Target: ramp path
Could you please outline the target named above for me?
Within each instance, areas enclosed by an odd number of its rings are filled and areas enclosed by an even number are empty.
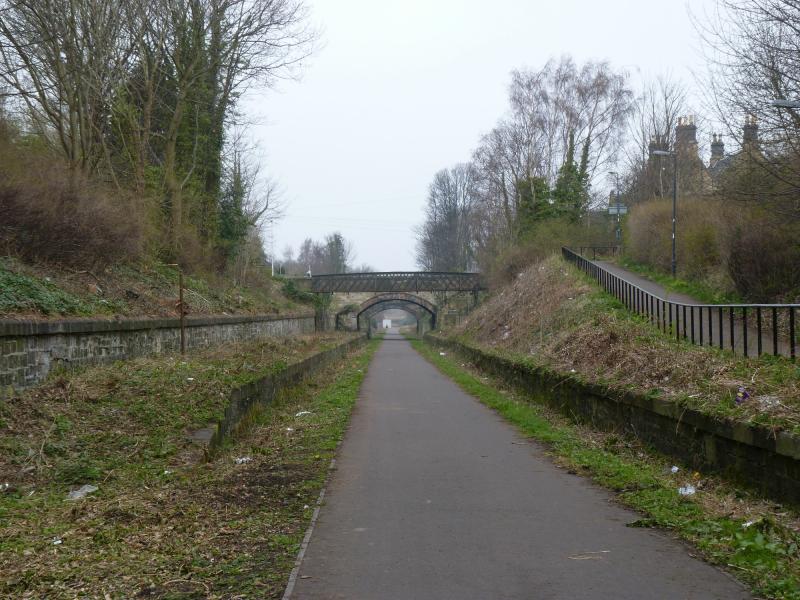
[[[600,266],[621,279],[642,289],[656,297],[672,302],[698,306],[690,309],[684,326],[684,313],[676,309],[673,314],[675,325],[678,331],[683,330],[690,339],[699,340],[703,339],[703,344],[728,349],[735,348],[738,355],[745,355],[745,330],[740,311],[732,321],[727,309],[720,311],[708,308],[708,304],[700,301],[688,295],[667,290],[663,286],[636,274],[612,262],[594,259],[593,263]],[[762,330],[761,343],[763,352],[768,354],[777,353],[787,356],[792,355],[787,333],[778,336],[777,344],[774,343],[772,331],[766,321],[769,317],[769,309],[764,309],[765,326]],[[759,354],[758,331],[754,324],[756,316],[751,309],[746,330],[749,341],[746,348],[748,356],[756,358]],[[780,318],[785,320],[785,316],[782,312]],[[705,306],[705,310],[700,310],[699,306]]]
[[[750,599],[743,587],[728,575],[690,556],[686,546],[652,530],[625,527],[639,515],[615,505],[610,495],[584,479],[554,467],[541,448],[521,436],[498,415],[468,395],[416,353],[405,339],[388,334],[370,367],[317,522],[289,598],[296,599],[362,600],[639,599]]]

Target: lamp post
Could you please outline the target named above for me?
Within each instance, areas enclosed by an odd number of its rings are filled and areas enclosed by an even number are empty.
[[[616,224],[615,235],[618,245],[621,239],[621,233],[620,216],[621,212],[620,201],[620,195],[619,176],[618,172],[614,171],[609,171],[609,175],[613,176],[615,180],[615,187],[616,205],[615,209],[616,217]]]
[[[678,184],[677,171],[677,151],[654,150],[651,154],[658,156],[665,156],[673,158],[673,191],[672,214],[672,246],[671,269],[672,276],[675,277],[677,269],[676,246],[677,203],[677,188]]]

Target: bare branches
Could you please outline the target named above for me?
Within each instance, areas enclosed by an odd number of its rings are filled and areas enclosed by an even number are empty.
[[[423,269],[433,271],[465,271],[472,267],[474,250],[472,246],[473,209],[477,202],[475,186],[475,171],[470,165],[460,164],[451,169],[438,172],[430,186],[424,224],[417,230],[417,263]]]
[[[742,142],[741,150],[751,158],[751,167],[762,174],[756,186],[752,176],[725,191],[735,197],[773,201],[773,208],[794,219],[800,219],[800,211],[794,201],[785,201],[800,192],[800,110],[792,108],[777,108],[771,105],[776,99],[800,100],[800,3],[795,0],[719,0],[716,11],[707,25],[696,19],[696,26],[705,43],[705,49],[709,65],[707,101],[732,139],[741,139],[739,132],[746,121],[758,127],[757,143]]]

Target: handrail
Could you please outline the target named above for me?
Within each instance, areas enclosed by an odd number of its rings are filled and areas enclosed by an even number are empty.
[[[660,297],[624,279],[569,248],[562,246],[562,254],[565,260],[574,264],[598,282],[604,290],[617,298],[631,311],[645,317],[663,331],[697,345],[717,346],[721,349],[728,347],[735,354],[737,349],[747,356],[759,356],[764,353],[765,345],[771,346],[772,354],[788,356],[794,360],[797,354],[796,317],[795,311],[800,308],[800,304],[694,304],[671,301]],[[755,315],[755,329],[748,322],[748,310]],[[756,341],[754,348],[752,338]]]

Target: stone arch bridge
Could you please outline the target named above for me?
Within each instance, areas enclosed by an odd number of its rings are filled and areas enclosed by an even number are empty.
[[[417,320],[419,333],[426,328],[435,329],[444,318],[466,314],[479,303],[481,293],[486,289],[483,277],[477,273],[455,272],[379,272],[320,275],[294,280],[298,289],[328,297],[327,308],[319,317],[322,328],[334,326],[338,329],[369,329],[373,317],[386,310],[400,309],[414,316]]]

